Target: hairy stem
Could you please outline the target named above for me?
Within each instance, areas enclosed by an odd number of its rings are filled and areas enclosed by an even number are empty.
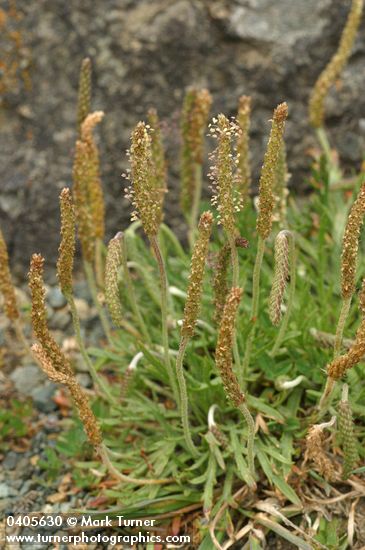
[[[343,299],[341,310],[336,331],[334,347],[334,358],[338,357],[340,354],[345,324],[346,322],[351,304],[352,296]],[[318,407],[323,415],[326,411],[330,402],[333,391],[336,385],[336,381],[328,376],[326,382]]]
[[[326,384],[322,395],[319,403],[318,408],[322,415],[325,413],[332,394],[335,387],[335,380],[329,377],[327,377]]]
[[[327,160],[330,165],[332,162],[331,148],[329,142],[325,129],[322,127],[320,127],[316,129],[316,131],[317,137],[320,144]]]
[[[265,247],[265,241],[260,236],[258,239],[258,245],[253,275],[252,299],[251,314],[251,329],[247,339],[244,359],[243,362],[243,367],[240,373],[240,382],[242,388],[244,385],[246,376],[247,376],[255,331],[259,304],[260,282],[260,276],[262,263]]]
[[[183,369],[183,362],[187,345],[189,340],[186,338],[182,338],[180,343],[179,350],[176,362],[176,372],[179,386],[180,396],[180,411],[181,417],[185,440],[188,448],[194,457],[198,454],[197,448],[195,446],[192,439],[189,425],[188,412],[188,399],[185,379]]]
[[[244,417],[247,424],[248,429],[247,450],[247,457],[249,470],[252,477],[252,483],[251,487],[256,487],[255,478],[254,453],[254,448],[255,426],[254,421],[250,412],[247,406],[243,403],[239,405],[239,409]]]
[[[103,247],[103,243],[101,239],[97,237],[95,244],[95,274],[97,285],[99,289],[104,289],[104,268]]]
[[[296,258],[295,243],[294,239],[292,235],[288,234],[288,236],[290,243],[289,255],[290,267],[290,286],[287,306],[285,314],[283,319],[275,342],[272,350],[270,354],[273,358],[277,354],[284,337],[287,330],[288,323],[290,318],[293,306],[295,294],[296,280]]]
[[[78,344],[80,352],[88,368],[93,381],[96,386],[99,387],[102,393],[107,399],[111,404],[117,404],[115,399],[110,392],[107,386],[104,382],[101,376],[99,376],[86,350],[81,333],[80,321],[74,299],[71,293],[67,293],[65,296],[67,300],[71,312],[76,340]]]
[[[147,343],[151,344],[151,339],[139,308],[137,302],[134,290],[127,263],[127,251],[126,240],[124,236],[122,239],[122,252],[121,257],[124,279],[126,285],[128,298],[131,307],[135,317],[139,325],[141,331]]]
[[[175,400],[179,404],[179,394],[175,377],[172,368],[170,360],[169,350],[168,327],[167,322],[168,284],[164,261],[161,253],[157,239],[155,236],[150,236],[150,241],[158,266],[160,279],[161,295],[161,309],[162,331],[162,336],[164,352],[164,361]]]
[[[89,288],[95,305],[97,309],[104,332],[108,340],[109,344],[112,344],[111,334],[108,320],[102,305],[99,300],[98,293],[93,271],[92,266],[88,261],[84,261],[84,267]]]
[[[141,486],[146,485],[156,485],[167,484],[172,482],[174,478],[150,479],[140,479],[131,477],[123,474],[113,465],[109,456],[110,451],[103,444],[96,448],[97,453],[99,454],[103,463],[106,467],[110,474],[116,477],[124,483],[129,483]]]

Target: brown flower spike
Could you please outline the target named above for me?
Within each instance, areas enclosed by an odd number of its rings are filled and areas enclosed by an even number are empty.
[[[320,474],[328,481],[334,481],[337,477],[334,466],[326,454],[324,449],[326,437],[322,425],[314,425],[309,430],[306,439],[306,460],[312,460],[316,466]]]
[[[32,323],[32,327],[35,335],[41,344],[55,369],[64,374],[69,374],[72,370],[61,351],[58,345],[49,331],[47,324],[47,316],[45,304],[45,292],[43,279],[44,265],[44,258],[39,254],[33,254],[31,261],[29,275],[29,286],[31,291],[32,307],[31,313]]]
[[[225,391],[228,397],[237,408],[245,402],[245,397],[240,388],[235,374],[233,370],[232,359],[232,350],[234,338],[236,316],[242,294],[242,289],[233,286],[227,298],[222,317],[219,329],[215,357],[216,365],[220,373]]]
[[[209,176],[215,189],[215,193],[212,199],[212,204],[217,207],[219,224],[220,223],[228,235],[233,238],[236,234],[235,213],[240,211],[242,207],[242,200],[240,192],[234,188],[235,173],[235,169],[238,162],[234,155],[235,149],[235,139],[239,138],[240,133],[240,129],[236,121],[233,118],[230,122],[225,115],[219,114],[217,119],[213,119],[213,123],[210,127],[210,135],[219,141],[217,147],[210,157],[213,162]]]
[[[337,51],[319,77],[313,89],[309,104],[309,116],[311,125],[316,128],[323,126],[324,116],[324,102],[329,89],[335,82],[349,58],[361,19],[363,4],[363,0],[353,0],[350,12],[345,26],[342,33],[339,46]]]
[[[78,100],[77,111],[77,120],[79,135],[81,134],[81,126],[87,116],[90,112],[91,108],[91,60],[88,58],[84,58],[82,62],[80,71],[79,80]]]
[[[136,209],[133,215],[132,219],[140,218],[145,233],[150,237],[156,237],[162,220],[162,207],[164,194],[166,190],[156,178],[156,168],[153,161],[152,154],[152,142],[149,128],[143,122],[139,122],[133,132],[131,138],[132,143],[129,152],[131,169],[130,174],[132,185],[127,191],[127,198],[129,198]]]
[[[281,231],[277,236],[275,242],[275,259],[274,276],[269,299],[269,313],[272,324],[276,326],[279,325],[281,318],[281,307],[283,302],[285,289],[288,281],[289,273],[289,245],[287,233],[286,231]]]
[[[198,90],[194,88],[189,88],[186,93],[183,106],[181,120],[182,145],[181,154],[180,167],[182,187],[181,201],[182,207],[185,213],[190,213],[190,209],[194,199],[196,180],[195,182],[194,168],[196,164],[200,165],[203,163],[204,143],[204,135],[212,102],[212,98],[208,90],[204,89]]]
[[[67,188],[64,188],[60,195],[61,229],[61,241],[59,249],[59,254],[57,264],[57,274],[61,290],[66,295],[72,293],[72,276],[75,251],[75,214],[71,191]]]
[[[226,243],[219,251],[217,261],[214,270],[215,274],[213,280],[213,287],[215,311],[214,316],[214,320],[218,323],[220,322],[223,312],[228,292],[228,281],[227,281],[231,255],[230,243]]]
[[[160,120],[159,119],[156,109],[150,109],[148,112],[148,121],[151,127],[151,149],[152,159],[154,166],[154,176],[156,180],[153,187],[160,189],[166,189],[167,168],[164,149],[162,141]]]
[[[119,280],[119,270],[121,266],[122,258],[122,241],[123,235],[119,232],[114,238],[109,241],[106,259],[105,276],[105,297],[111,317],[116,326],[120,327],[123,323],[123,313],[120,300],[118,278]]]
[[[98,149],[93,136],[93,131],[96,125],[101,122],[104,116],[103,111],[98,111],[87,115],[81,127],[81,139],[85,146],[85,150],[87,157],[84,167],[86,171],[85,177],[87,181],[88,197],[88,205],[92,219],[94,235],[96,239],[103,239],[105,231],[105,210],[103,193],[100,175],[100,165]]]
[[[189,282],[181,332],[182,338],[192,338],[195,326],[198,316],[200,306],[203,280],[204,273],[208,250],[210,236],[213,223],[213,216],[211,212],[207,211],[201,215],[198,226],[198,236],[194,248],[191,263]]]
[[[6,316],[11,320],[14,321],[19,318],[19,313],[16,300],[15,290],[11,279],[11,275],[9,267],[9,260],[7,247],[2,233],[0,229],[0,291],[3,296],[4,302],[4,308]]]
[[[270,234],[273,220],[273,213],[275,202],[275,198],[273,192],[275,181],[277,165],[283,141],[283,137],[286,119],[288,114],[287,103],[281,103],[274,111],[270,136],[262,167],[259,185],[259,212],[256,225],[258,233],[263,240],[267,239]]]
[[[238,124],[241,130],[237,142],[238,163],[236,180],[242,196],[243,203],[245,203],[249,195],[251,180],[251,170],[250,163],[249,142],[250,119],[251,111],[251,97],[243,95],[239,100],[239,105],[237,118]]]
[[[64,367],[61,372],[56,368],[44,348],[39,344],[33,344],[32,349],[42,369],[48,377],[52,381],[66,385],[70,392],[74,403],[84,427],[85,432],[91,444],[97,447],[102,443],[102,436],[98,422],[94,414],[91,409],[88,398],[84,391],[80,386],[76,379],[66,358],[64,356]]]
[[[363,183],[356,199],[350,211],[347,222],[344,234],[341,262],[341,283],[342,297],[345,299],[351,297],[355,291],[356,276],[357,260],[361,228],[364,222],[365,210],[365,183]]]
[[[354,343],[347,353],[334,359],[327,367],[327,373],[330,378],[334,380],[341,379],[347,371],[359,363],[365,353],[365,319],[363,318],[357,331]]]

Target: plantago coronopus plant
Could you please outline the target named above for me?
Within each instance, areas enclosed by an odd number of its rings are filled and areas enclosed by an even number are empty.
[[[190,243],[193,244],[197,221],[199,213],[199,207],[202,189],[202,168],[204,152],[204,137],[212,100],[212,98],[208,90],[202,89],[189,88],[186,93],[182,110],[181,119],[181,131],[182,141],[180,159],[181,187],[181,205],[184,213],[189,223],[189,235]]]
[[[70,189],[64,188],[60,195],[61,234],[61,242],[59,248],[59,254],[57,264],[57,272],[60,288],[65,295],[72,294],[73,282],[73,269],[75,250],[75,224],[76,222],[74,206]]]
[[[271,130],[260,178],[259,187],[259,211],[256,226],[259,237],[264,241],[270,236],[273,220],[273,214],[275,203],[274,191],[276,172],[282,149],[284,131],[286,119],[288,115],[287,103],[282,103],[274,110]]]
[[[186,442],[192,453],[196,454],[197,452],[191,437],[188,418],[188,400],[184,375],[183,370],[183,362],[185,353],[189,340],[193,337],[200,307],[203,281],[204,274],[207,257],[210,236],[213,223],[213,215],[208,211],[202,214],[198,226],[198,233],[193,252],[187,294],[181,331],[181,338],[176,366],[176,371],[179,385],[180,395],[180,405],[182,421]]]
[[[16,321],[19,317],[19,313],[14,286],[12,282],[9,264],[9,260],[7,247],[2,233],[0,229],[0,291],[3,297],[5,313],[9,320]]]
[[[179,398],[176,380],[170,361],[167,319],[168,303],[168,297],[167,293],[168,285],[165,264],[158,242],[158,234],[163,215],[162,209],[164,196],[166,189],[158,186],[158,178],[156,178],[156,169],[152,154],[152,142],[149,129],[144,122],[139,122],[132,133],[129,153],[131,186],[126,191],[126,195],[130,200],[135,208],[132,219],[140,219],[143,228],[149,240],[158,265],[161,291],[161,305],[162,335],[164,350],[164,362],[177,403]]]
[[[296,261],[295,242],[293,233],[287,230],[283,230],[278,233],[275,242],[275,259],[274,276],[269,299],[269,314],[271,322],[276,326],[280,324],[285,291],[290,274],[290,290],[288,300],[284,317],[281,323],[280,329],[271,354],[273,356],[277,353],[287,328],[294,300],[296,279]]]
[[[228,272],[230,260],[230,247],[229,243],[225,243],[221,248],[218,254],[214,269],[215,272],[213,280],[214,302],[215,309],[214,316],[214,320],[219,324],[223,311],[229,288],[228,287]]]
[[[287,225],[287,200],[289,193],[287,185],[291,175],[289,174],[286,159],[286,151],[285,142],[283,141],[278,158],[274,188],[275,205],[273,217],[274,221],[277,222],[280,229],[284,229]]]
[[[57,274],[60,287],[67,300],[71,312],[76,339],[82,356],[85,363],[89,370],[95,385],[99,386],[104,395],[112,402],[113,399],[108,389],[101,376],[98,376],[86,350],[84,342],[81,333],[80,321],[73,294],[73,286],[72,281],[75,250],[75,212],[71,192],[68,188],[64,188],[60,195],[61,229],[61,242],[59,248],[59,255],[57,263]]]
[[[274,276],[269,301],[269,311],[270,319],[273,325],[279,325],[282,315],[282,308],[285,290],[287,285],[289,274],[289,242],[285,231],[281,231],[277,236],[275,242],[275,260]]]
[[[17,302],[15,290],[12,280],[9,264],[9,259],[7,247],[1,229],[0,231],[0,292],[3,298],[3,307],[6,315],[13,325],[17,337],[19,341],[23,346],[25,350],[29,353],[30,349],[24,334]]]
[[[251,484],[254,488],[255,484],[254,449],[254,435],[255,431],[254,422],[246,404],[246,398],[240,387],[238,380],[233,370],[232,359],[232,352],[234,341],[235,325],[238,307],[241,299],[242,291],[240,288],[232,287],[226,301],[218,333],[215,357],[216,366],[221,376],[224,388],[228,398],[233,404],[237,408],[241,411],[247,423],[248,431],[248,437],[247,456],[249,469],[252,477]]]
[[[154,176],[156,180],[154,187],[158,189],[166,189],[167,167],[161,132],[161,124],[156,109],[150,109],[148,112],[148,121],[151,128],[151,153],[154,166]]]
[[[329,90],[339,76],[342,70],[346,64],[350,55],[361,19],[363,4],[363,0],[352,0],[352,6],[345,26],[343,30],[337,51],[332,58],[319,77],[313,89],[310,100],[309,107],[309,115],[310,121],[313,127],[318,128],[322,127],[324,122],[324,103]]]
[[[119,273],[122,263],[122,248],[121,246],[122,234],[118,233],[114,238],[109,241],[106,259],[105,276],[105,295],[106,301],[112,320],[117,327],[123,327],[123,310],[121,304],[119,289]]]
[[[364,222],[365,210],[365,183],[363,183],[356,199],[351,208],[348,218],[343,238],[343,244],[341,262],[341,281],[342,307],[337,327],[334,351],[336,357],[340,352],[344,328],[348,315],[356,285],[356,275],[360,234]]]
[[[91,409],[88,398],[86,394],[77,381],[75,375],[69,362],[59,349],[60,357],[62,361],[62,369],[58,369],[44,347],[38,343],[32,346],[32,350],[36,356],[42,369],[49,379],[58,383],[64,384],[69,390],[78,413],[84,427],[85,432],[91,444],[97,449],[102,443],[102,438],[99,424],[94,414]]]
[[[244,205],[247,202],[249,195],[251,183],[250,149],[250,141],[249,137],[251,108],[251,97],[243,95],[239,99],[239,104],[237,117],[237,121],[241,131],[240,132],[237,141],[237,155],[238,161],[236,182],[240,190],[242,201]]]
[[[253,273],[251,317],[252,327],[247,340],[242,372],[240,382],[243,383],[249,365],[252,346],[259,305],[260,281],[261,266],[265,249],[265,243],[271,232],[273,221],[273,214],[275,203],[274,188],[277,168],[283,143],[283,138],[288,109],[286,103],[281,103],[274,111],[270,135],[261,172],[259,187],[259,210],[256,225],[258,236],[258,243],[256,259]]]
[[[336,421],[336,417],[333,417],[329,422],[313,425],[309,430],[306,439],[306,460],[310,460],[314,462],[316,468],[325,479],[329,481],[333,481],[338,478],[335,466],[331,461],[327,455],[325,448],[326,435],[324,430],[333,426]]]
[[[80,71],[79,80],[78,98],[77,111],[77,119],[79,137],[81,134],[81,128],[82,124],[87,116],[90,112],[91,108],[91,60],[88,58],[84,58],[82,62]]]

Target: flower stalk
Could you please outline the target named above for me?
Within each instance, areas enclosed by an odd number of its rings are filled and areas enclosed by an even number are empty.
[[[232,287],[226,301],[219,329],[215,356],[216,366],[221,376],[224,389],[227,397],[238,410],[240,410],[246,421],[248,429],[247,452],[249,469],[251,476],[251,485],[255,487],[254,445],[254,441],[255,431],[254,422],[250,412],[246,404],[246,399],[245,395],[242,391],[232,366],[232,349],[234,341],[235,326],[238,307],[242,296],[242,291],[240,288]]]
[[[242,385],[247,375],[255,332],[258,314],[260,287],[260,276],[266,241],[270,235],[272,228],[275,199],[273,191],[275,182],[277,166],[282,145],[286,119],[288,114],[287,103],[282,103],[274,110],[271,130],[262,168],[259,185],[259,210],[256,224],[256,228],[258,233],[258,243],[255,264],[253,273],[252,294],[251,317],[251,329],[247,339],[242,371],[240,379]]]
[[[183,369],[183,362],[186,350],[189,340],[193,337],[198,317],[201,301],[202,288],[209,243],[213,222],[213,215],[208,211],[202,214],[198,226],[198,235],[195,243],[192,257],[188,288],[181,331],[181,338],[178,355],[176,363],[176,372],[179,386],[180,398],[180,409],[182,422],[186,443],[192,454],[196,456],[198,453],[191,436],[188,417],[188,399]]]

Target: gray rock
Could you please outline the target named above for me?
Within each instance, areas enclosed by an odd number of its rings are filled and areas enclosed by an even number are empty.
[[[45,255],[48,268],[55,265],[59,240],[59,216],[58,193],[72,181],[72,160],[76,131],[75,126],[78,72],[82,57],[89,55],[93,61],[93,109],[103,109],[106,115],[98,131],[101,153],[101,168],[107,208],[107,239],[127,225],[131,208],[122,197],[123,182],[120,175],[128,165],[125,154],[131,130],[152,105],[159,110],[168,144],[169,176],[170,191],[166,197],[166,220],[184,236],[185,230],[178,204],[178,119],[185,87],[189,85],[208,86],[214,95],[213,113],[223,111],[230,115],[235,114],[238,97],[243,93],[253,95],[252,156],[256,182],[269,129],[269,121],[273,108],[285,98],[289,103],[290,119],[286,132],[289,168],[293,190],[302,186],[310,161],[306,151],[316,143],[307,120],[307,105],[311,87],[335,51],[349,10],[350,0],[307,0],[302,2],[290,0],[127,0],[116,0],[72,2],[39,0],[19,3],[23,16],[16,24],[23,35],[24,47],[19,53],[22,66],[30,68],[32,90],[27,90],[21,80],[5,93],[1,115],[0,160],[1,181],[0,206],[2,228],[9,243],[14,272],[25,277],[29,258],[35,250]],[[341,85],[330,91],[326,122],[332,143],[338,147],[344,166],[352,170],[360,166],[365,136],[358,123],[365,110],[364,84],[365,32],[363,24]]]
[[[10,374],[10,378],[14,383],[17,391],[25,395],[30,396],[35,389],[39,386],[43,384],[45,377],[41,370],[37,366],[33,365],[27,365],[18,367]]]
[[[55,403],[52,398],[57,388],[57,386],[51,382],[47,382],[41,386],[34,389],[31,394],[35,405],[41,412],[48,413],[53,411],[57,409],[57,405]]]
[[[16,467],[19,460],[20,456],[19,454],[14,452],[15,451],[9,451],[3,460],[2,465],[4,469],[8,470],[12,470]]]
[[[62,310],[59,310],[55,312],[52,316],[49,321],[49,327],[53,330],[59,330],[63,331],[64,330],[70,325],[71,321],[71,317],[70,312],[66,309]]]
[[[8,484],[3,482],[4,483],[0,483],[0,499],[15,496],[17,495],[17,491],[12,487]]]
[[[81,386],[87,388],[92,386],[92,382],[91,378],[88,374],[84,373],[78,373],[76,376],[77,379]]]
[[[47,294],[47,300],[50,306],[55,309],[59,309],[64,307],[67,303],[67,301],[65,297],[61,291],[58,287],[51,287],[48,293]]]

